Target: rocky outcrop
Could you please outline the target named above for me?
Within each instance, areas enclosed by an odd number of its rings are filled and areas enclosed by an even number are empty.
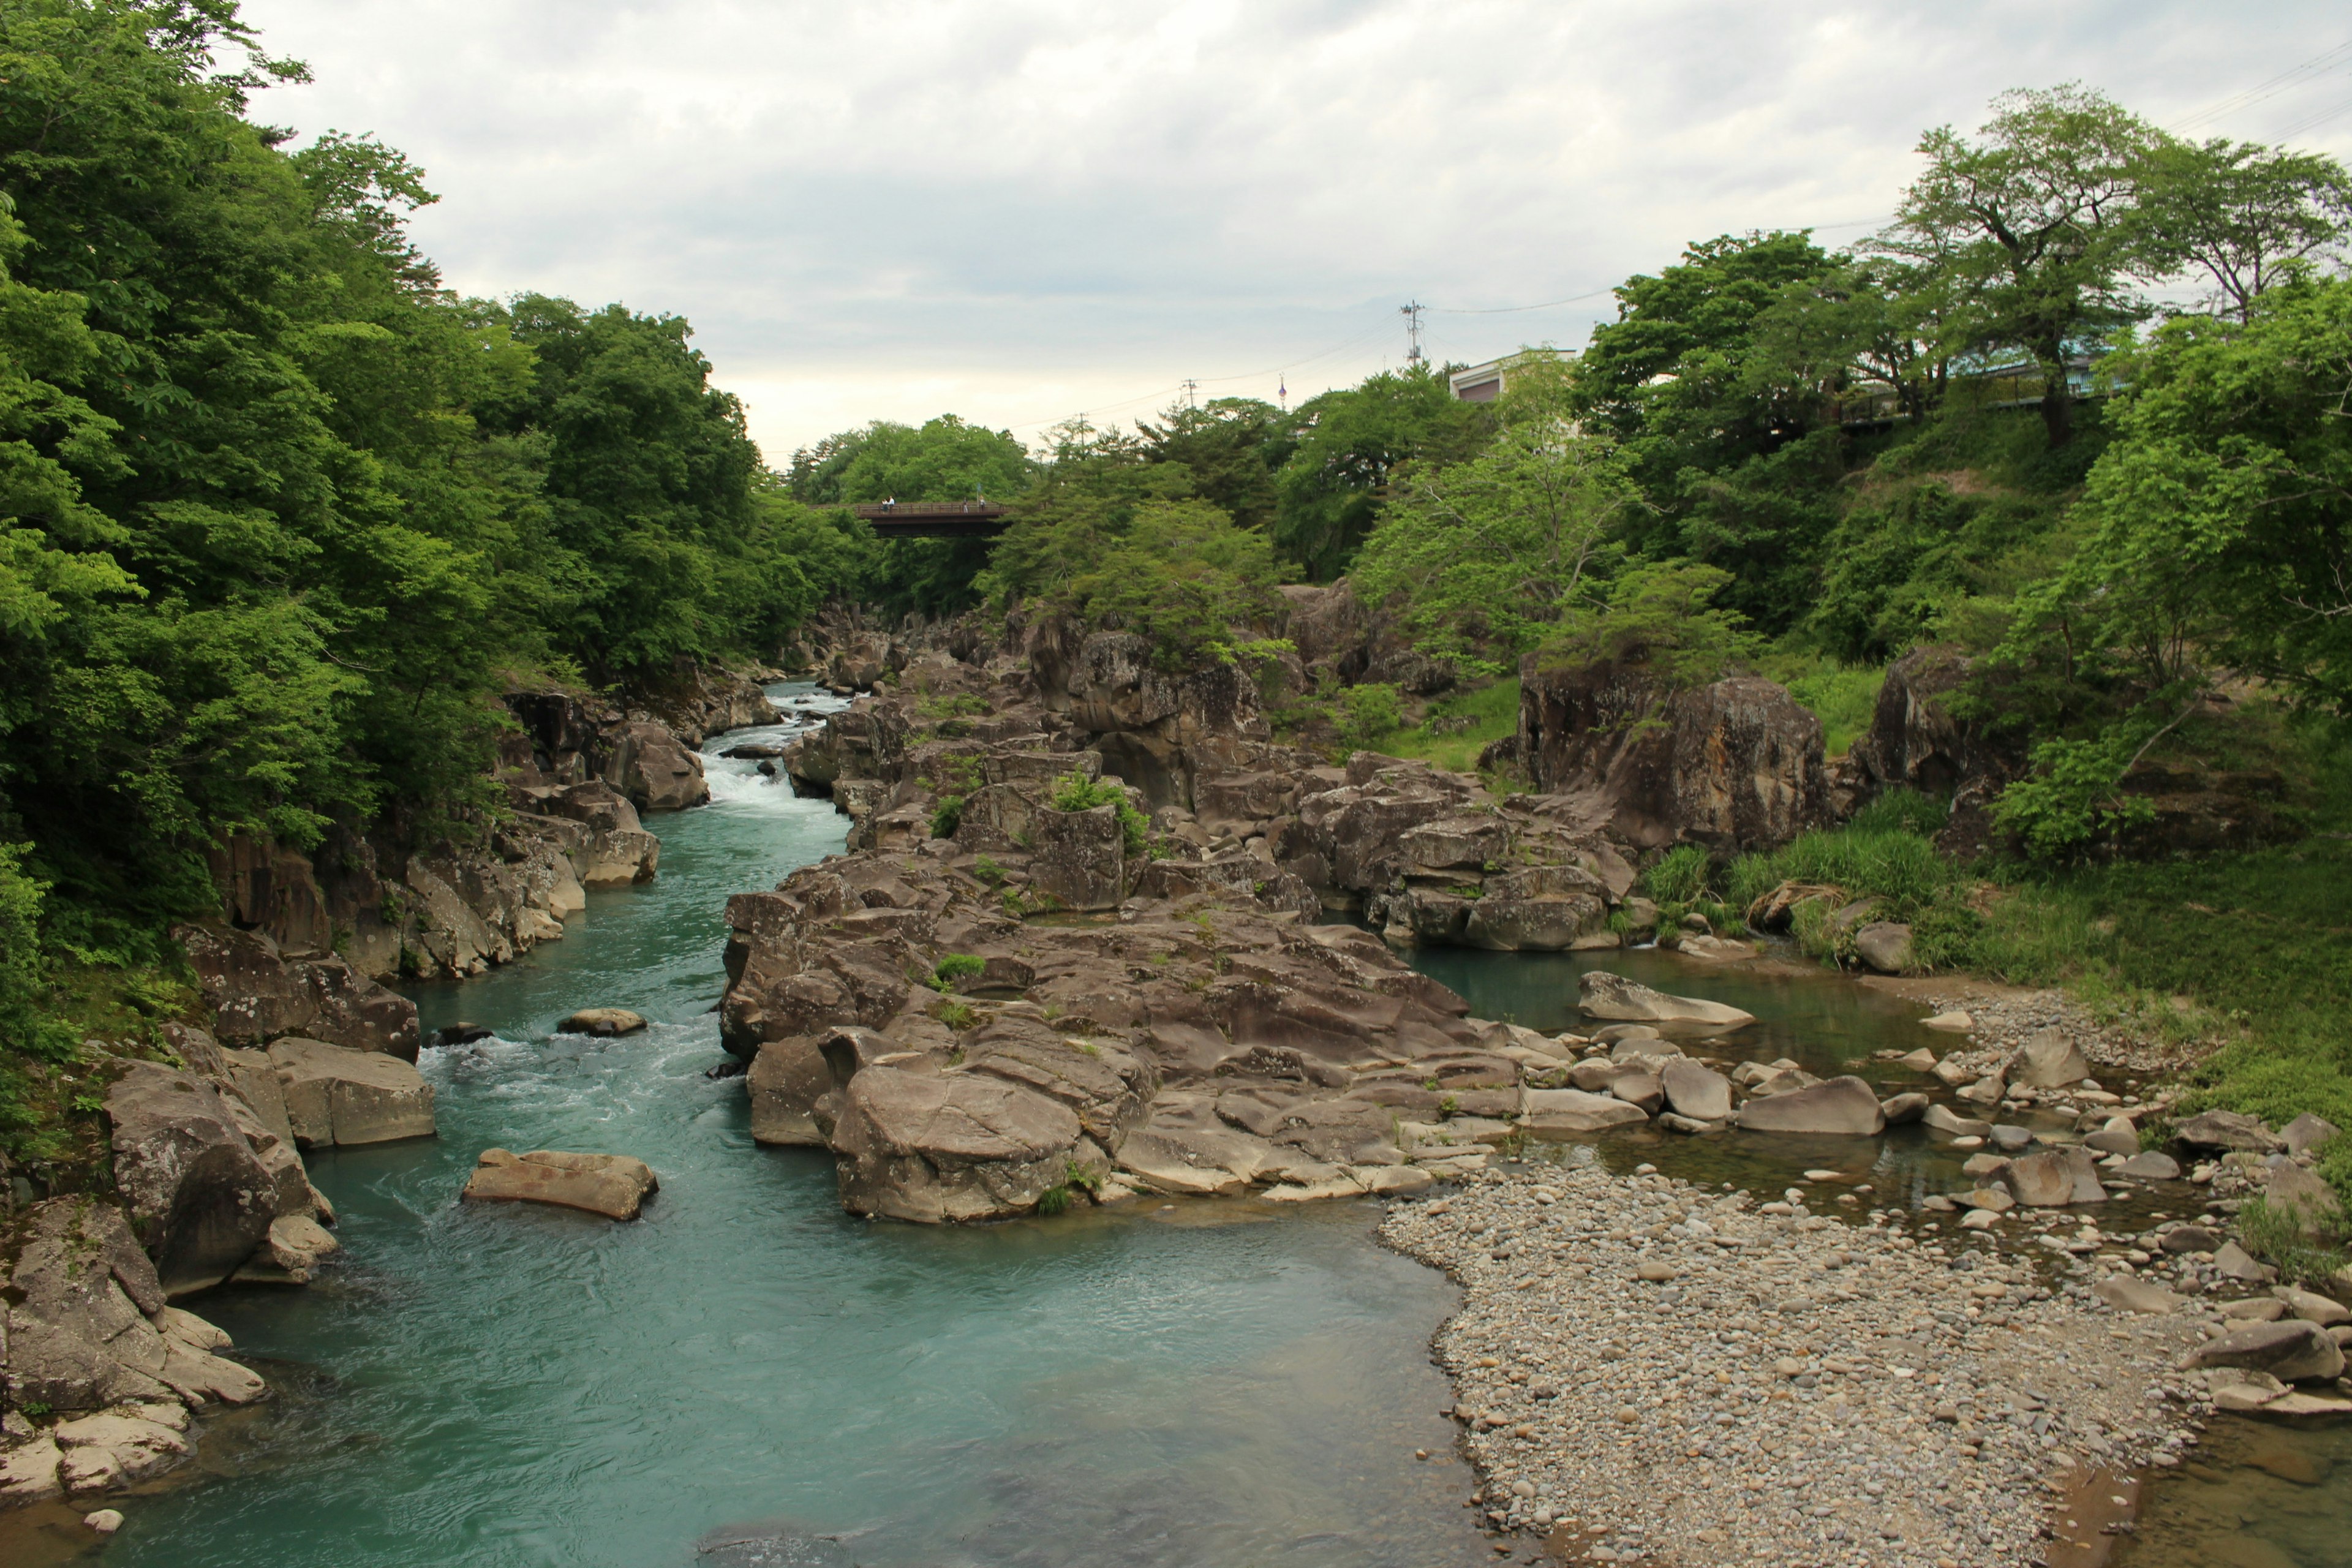
[[[267,1386],[252,1371],[213,1352],[228,1348],[228,1337],[200,1318],[168,1304],[166,1289],[120,1209],[89,1197],[62,1197],[37,1204],[19,1217],[0,1254],[0,1380],[12,1413],[0,1445],[0,1506],[109,1489],[152,1473],[184,1456],[187,1410],[213,1404],[243,1405],[264,1396]],[[44,1405],[63,1419],[37,1435],[13,1411]]]
[[[518,1155],[501,1148],[484,1151],[460,1195],[467,1202],[525,1202],[575,1209],[622,1221],[637,1219],[645,1199],[659,1189],[656,1175],[644,1162],[624,1155],[541,1151]]]
[[[420,1046],[415,1005],[361,973],[337,953],[289,955],[265,932],[209,924],[174,927],[173,934],[185,949],[217,1037],[235,1045],[257,1045],[296,1032],[360,1050],[381,1051],[414,1061]]]
[[[434,1092],[411,1064],[377,1054],[360,1052],[313,1039],[289,1037],[272,1042],[268,1054],[282,1088],[289,1121],[296,1141],[303,1148],[373,1143],[435,1134]]]
[[[143,1237],[166,1295],[179,1297],[225,1282],[266,1240],[282,1205],[279,1183],[260,1159],[221,1089],[193,1073],[137,1061],[109,1089],[105,1106],[111,1124],[115,1183]]]
[[[667,726],[649,720],[625,721],[608,739],[610,751],[601,776],[641,811],[681,810],[707,803],[710,795],[698,755],[685,746]]]
[[[1610,664],[1548,668],[1539,656],[1528,656],[1521,669],[1520,754],[1538,789],[1549,792],[1585,791],[1598,797],[1611,830],[1643,848],[1691,841],[1727,854],[1778,846],[1832,816],[1820,722],[1777,685],[1759,678],[1735,677],[1694,689],[1669,689],[1643,667]]]
[[[1991,805],[2006,784],[2023,771],[2025,757],[2015,738],[1999,734],[1982,721],[1955,714],[1950,700],[1969,682],[1975,660],[1956,648],[1930,646],[1906,654],[1890,667],[1878,695],[1870,727],[1852,746],[1848,756],[1857,773],[1856,801],[1893,789],[1906,789],[1951,804],[1951,816],[1938,841],[1949,853],[1979,854],[1992,842]]]

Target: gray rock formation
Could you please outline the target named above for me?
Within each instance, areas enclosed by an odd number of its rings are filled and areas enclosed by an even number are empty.
[[[266,933],[213,925],[174,927],[173,933],[185,949],[218,1038],[235,1045],[259,1045],[285,1035],[301,1034],[355,1049],[384,1052],[414,1061],[420,1047],[415,1004],[359,973],[347,961],[331,952],[300,957],[288,956]]]
[[[1740,1107],[1737,1120],[1739,1126],[1752,1131],[1819,1135],[1874,1136],[1885,1129],[1885,1115],[1875,1094],[1864,1079],[1848,1076],[1759,1098],[1751,1098]]]
[[[299,1146],[355,1145],[435,1135],[434,1091],[412,1065],[380,1054],[357,1051],[315,1040],[289,1037],[272,1043],[268,1053],[281,1085],[291,1131]]]
[[[141,1061],[131,1065],[108,1091],[105,1108],[111,1122],[115,1182],[146,1240],[165,1294],[175,1298],[211,1288],[227,1279],[266,1240],[282,1205],[279,1181],[261,1162],[221,1091],[204,1078]]]

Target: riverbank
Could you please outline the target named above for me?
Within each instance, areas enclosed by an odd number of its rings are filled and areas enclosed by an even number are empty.
[[[1653,1173],[1619,1178],[1596,1163],[1531,1161],[1517,1172],[1482,1174],[1454,1194],[1393,1205],[1381,1238],[1454,1279],[1466,1299],[1433,1343],[1455,1383],[1454,1415],[1482,1484],[1471,1499],[1503,1553],[1573,1562],[1675,1564],[2029,1564],[2066,1521],[2048,1513],[2053,1495],[2090,1472],[2178,1462],[2209,1407],[2202,1382],[2173,1368],[2202,1331],[2188,1314],[2122,1317],[2053,1278],[2047,1265],[1897,1208],[1874,1210],[1858,1225],[1805,1213],[1763,1214],[1751,1194],[1706,1190]]]

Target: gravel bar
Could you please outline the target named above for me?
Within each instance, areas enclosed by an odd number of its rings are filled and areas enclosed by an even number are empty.
[[[1858,1225],[1691,1185],[1648,1171],[1620,1178],[1595,1163],[1484,1173],[1449,1196],[1393,1205],[1380,1234],[1388,1246],[1449,1273],[1466,1298],[1433,1342],[1457,1391],[1454,1414],[1481,1482],[1472,1498],[1503,1557],[1669,1565],[1903,1564],[1927,1568],[2034,1563],[2049,1552],[2053,1497],[2095,1474],[2178,1462],[2210,1407],[2203,1383],[2174,1369],[2200,1330],[2183,1317],[2120,1315],[2043,1276],[2048,1261],[2003,1254],[1985,1237],[1912,1233],[1906,1215],[1881,1210]]]

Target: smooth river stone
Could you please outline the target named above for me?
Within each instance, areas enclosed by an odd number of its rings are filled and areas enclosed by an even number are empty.
[[[461,1195],[467,1200],[532,1202],[577,1209],[618,1220],[632,1220],[639,1216],[644,1198],[658,1189],[657,1180],[646,1163],[630,1156],[540,1150],[519,1156],[509,1151],[496,1148],[485,1152]]]

